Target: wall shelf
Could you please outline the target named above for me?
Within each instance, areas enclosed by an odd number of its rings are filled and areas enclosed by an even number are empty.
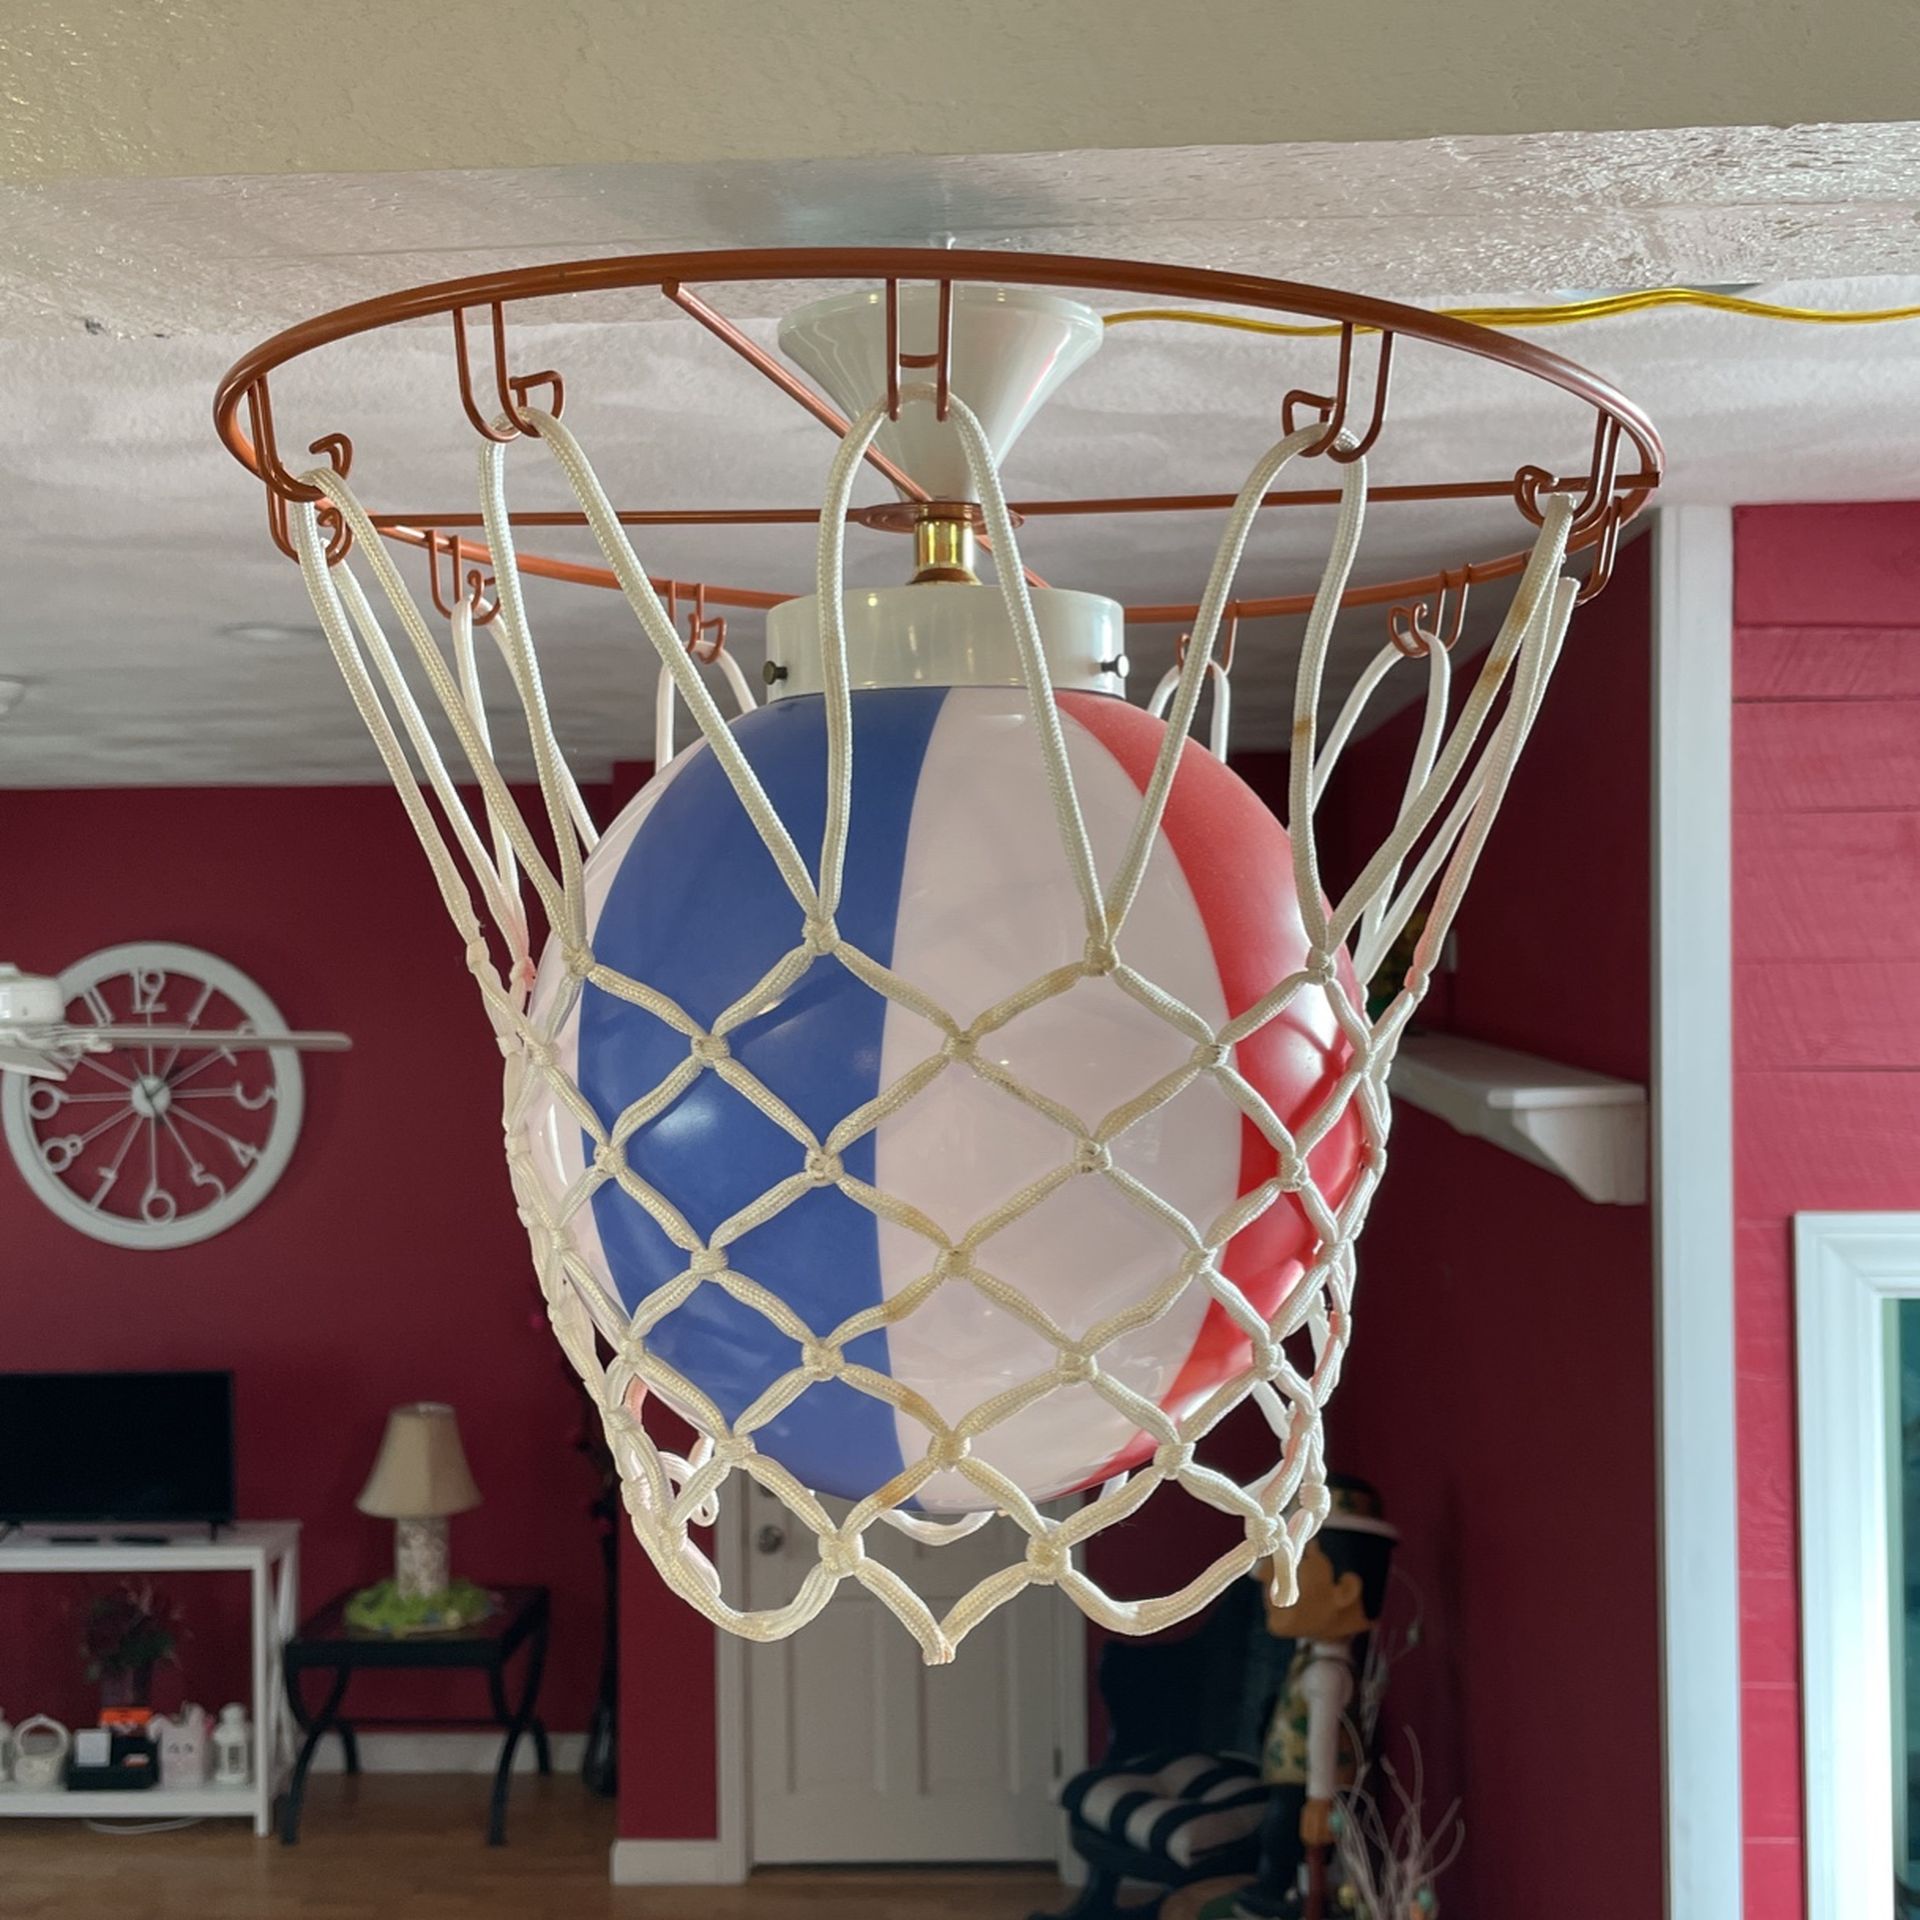
[[[281,1521],[228,1525],[211,1537],[205,1529],[157,1529],[154,1537],[115,1538],[112,1529],[74,1526],[20,1528],[0,1535],[0,1574],[90,1573],[104,1574],[230,1571],[247,1575],[250,1585],[253,1752],[250,1784],[242,1788],[196,1783],[123,1791],[24,1788],[13,1782],[0,1784],[0,1820],[10,1817],[79,1817],[126,1822],[176,1817],[247,1816],[262,1838],[271,1832],[274,1804],[293,1740],[281,1670],[282,1650],[297,1621],[299,1522]]]
[[[1602,1204],[1641,1205],[1647,1201],[1648,1109],[1645,1087],[1456,1035],[1423,1033],[1403,1039],[1389,1081],[1393,1096],[1446,1122],[1462,1133],[1485,1140],[1563,1177],[1585,1198]]]

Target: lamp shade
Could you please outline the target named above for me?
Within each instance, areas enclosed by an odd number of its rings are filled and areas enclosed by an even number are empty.
[[[401,1405],[391,1411],[377,1460],[356,1504],[363,1513],[386,1518],[440,1517],[467,1511],[480,1503],[482,1497],[467,1464],[451,1405],[424,1402]]]

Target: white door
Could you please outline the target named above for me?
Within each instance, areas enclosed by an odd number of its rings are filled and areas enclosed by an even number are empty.
[[[970,1632],[953,1663],[929,1669],[916,1642],[886,1609],[849,1580],[815,1621],[785,1641],[748,1648],[752,1855],[754,1864],[1050,1861],[1055,1857],[1061,1816],[1051,1800],[1056,1764],[1062,1634],[1053,1610],[1070,1605],[1055,1591],[1032,1588]],[[928,1548],[881,1524],[867,1531],[867,1551],[902,1572],[938,1613],[1014,1553],[1011,1524],[998,1519],[975,1536]],[[783,1604],[817,1556],[812,1533],[791,1520],[777,1498],[754,1486],[747,1502],[749,1601],[754,1608]]]

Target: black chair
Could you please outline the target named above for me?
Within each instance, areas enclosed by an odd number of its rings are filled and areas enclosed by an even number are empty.
[[[1196,1632],[1178,1640],[1111,1640],[1102,1648],[1097,1681],[1113,1729],[1105,1760],[1070,1780],[1062,1790],[1072,1847],[1088,1865],[1089,1877],[1076,1902],[1061,1916],[1034,1916],[1041,1920],[1148,1920],[1172,1888],[1217,1875],[1255,1872],[1267,1790],[1260,1781],[1258,1755],[1295,1646],[1268,1633],[1260,1585],[1245,1579],[1228,1590]],[[1149,1883],[1160,1891],[1130,1905],[1119,1904],[1122,1882]]]

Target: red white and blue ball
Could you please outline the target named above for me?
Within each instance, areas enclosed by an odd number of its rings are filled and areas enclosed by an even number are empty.
[[[1026,695],[1017,689],[903,687],[854,693],[853,795],[839,933],[964,1023],[1086,950],[1085,911],[1061,845]],[[802,913],[705,743],[665,767],[611,827],[587,865],[590,943],[597,960],[668,995],[705,1029],[802,940]],[[1305,952],[1284,828],[1239,777],[1190,743],[1119,950],[1126,961],[1216,1028],[1301,965]],[[1068,1131],[958,1062],[844,1150],[845,1174],[912,1206],[954,1242],[1076,1151]],[[942,1046],[940,1030],[827,958],[729,1036],[732,1054],[821,1137]],[[1075,1177],[975,1247],[973,1262],[1034,1304],[1073,1340],[1166,1287],[1186,1251],[1179,1236],[1107,1177]],[[939,1248],[831,1186],[816,1186],[730,1245],[729,1266],[778,1295],[818,1337],[924,1279]],[[1102,976],[1026,1010],[980,1041],[980,1054],[1091,1125],[1192,1058],[1195,1042]],[[626,1162],[704,1237],[804,1166],[804,1147],[709,1070],[625,1141]],[[905,1318],[849,1340],[846,1359],[910,1387],[949,1422],[1055,1365],[1054,1345],[963,1277],[935,1287]],[[1111,1159],[1205,1232],[1278,1165],[1274,1147],[1205,1074],[1114,1140]],[[927,1453],[927,1426],[843,1379],[816,1379],[753,1439],[817,1493],[863,1498]],[[686,1037],[641,1007],[589,984],[577,993],[550,950],[531,1010],[605,1126],[688,1058]],[[1040,1500],[1094,1484],[1150,1455],[1154,1443],[1089,1383],[1061,1384],[977,1437],[971,1450]],[[708,1281],[654,1325],[647,1344],[734,1420],[802,1360],[799,1346],[757,1309]],[[1117,869],[1163,736],[1161,723],[1115,697],[1069,691],[1058,697],[1078,799],[1103,880]],[[1196,1284],[1157,1318],[1100,1349],[1101,1369],[1178,1417],[1247,1364],[1246,1339]],[[816,871],[825,815],[827,747],[822,699],[802,695],[745,715],[734,734],[802,855]],[[1235,1051],[1238,1069],[1289,1125],[1317,1109],[1349,1059],[1323,995],[1311,990]],[[609,1180],[573,1218],[574,1245],[631,1312],[690,1263],[640,1204]],[[1264,1315],[1277,1311],[1313,1256],[1316,1237],[1296,1199],[1286,1194],[1226,1244],[1219,1265]],[[593,1148],[558,1101],[542,1097],[527,1120],[536,1173],[556,1198],[578,1179]],[[1349,1111],[1310,1158],[1316,1184],[1337,1201],[1360,1162],[1359,1122]],[[959,1472],[943,1467],[913,1498],[919,1511],[952,1514],[992,1503]]]

